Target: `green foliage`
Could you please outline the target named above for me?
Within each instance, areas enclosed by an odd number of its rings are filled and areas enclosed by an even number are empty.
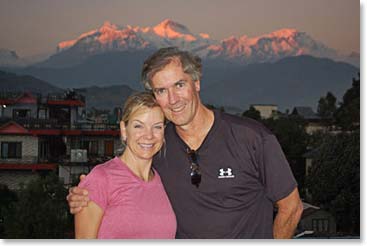
[[[326,96],[327,97],[321,97],[318,104],[318,108],[317,111],[318,115],[324,118],[331,118],[336,110],[336,97],[330,92],[328,92]]]
[[[336,218],[339,231],[347,233],[359,234],[360,220],[359,222],[360,212],[360,142],[359,130],[349,133],[343,133],[336,135],[330,135],[324,134],[324,136],[319,138],[318,142],[318,147],[315,152],[312,166],[310,170],[310,174],[307,178],[306,183],[312,195],[312,202],[316,204],[321,204],[321,207],[331,212]]]
[[[352,88],[347,90],[343,97],[343,101],[338,109],[335,113],[335,117],[337,125],[346,130],[351,130],[359,128],[360,118],[360,78],[357,79],[353,78]]]
[[[0,198],[1,196],[0,205],[0,238],[4,238],[4,234],[6,222],[5,217],[8,214],[13,213],[14,208],[14,204],[17,200],[17,196],[16,192],[10,190],[6,185],[2,184],[0,184]]]
[[[298,183],[301,196],[304,192],[304,176],[305,174],[303,154],[307,151],[307,144],[309,140],[309,137],[305,131],[304,122],[301,118],[297,117],[282,117],[278,119],[268,119],[263,121],[266,126],[272,131],[277,138],[288,161],[290,165],[294,175]]]
[[[67,194],[67,190],[60,181],[58,177],[54,172],[48,175],[29,182],[26,187],[21,189],[18,194],[19,198],[14,207],[14,211],[6,216],[5,219],[7,222],[5,228],[5,238],[49,239],[66,238],[72,238],[73,226],[73,219],[68,210],[68,206],[65,198]]]
[[[264,123],[276,136],[279,142],[287,156],[287,157],[294,158],[300,156],[302,156],[305,152],[308,140],[308,136],[305,131],[305,127],[304,122],[301,118],[297,117],[282,117],[278,119],[273,119],[271,118],[264,121]]]
[[[252,106],[247,110],[248,111],[243,112],[242,116],[245,117],[251,118],[259,121],[261,120],[261,116],[259,111],[257,110]]]
[[[219,108],[212,104],[205,104],[206,107],[211,110],[218,110],[222,112],[225,112],[225,108],[222,106],[219,107]]]

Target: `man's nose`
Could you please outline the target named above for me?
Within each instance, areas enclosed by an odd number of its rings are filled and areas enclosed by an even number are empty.
[[[173,91],[175,90],[169,90],[168,93],[169,104],[173,105],[177,102],[178,98],[175,92]]]

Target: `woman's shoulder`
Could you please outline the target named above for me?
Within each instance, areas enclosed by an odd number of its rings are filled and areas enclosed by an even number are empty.
[[[92,168],[92,169],[88,174],[86,178],[95,180],[96,179],[104,179],[108,178],[110,169],[111,170],[115,168],[113,167],[119,164],[118,163],[119,158],[117,157],[100,164],[98,164]]]

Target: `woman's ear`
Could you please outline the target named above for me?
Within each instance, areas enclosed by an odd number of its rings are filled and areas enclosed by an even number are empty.
[[[121,139],[125,142],[127,138],[126,132],[126,128],[125,123],[124,121],[120,121],[120,129]]]

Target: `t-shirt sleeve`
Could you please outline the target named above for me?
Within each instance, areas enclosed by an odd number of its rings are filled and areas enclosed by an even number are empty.
[[[100,207],[104,210],[106,209],[108,200],[107,198],[108,190],[108,181],[106,175],[106,174],[103,169],[99,168],[95,168],[79,183],[78,187],[83,188],[88,190],[90,200],[94,202]]]
[[[274,135],[270,134],[263,137],[263,144],[262,148],[263,154],[263,173],[265,189],[266,193],[270,200],[275,202],[284,198],[290,194],[297,186],[297,183],[293,175],[292,171],[279,143]]]

